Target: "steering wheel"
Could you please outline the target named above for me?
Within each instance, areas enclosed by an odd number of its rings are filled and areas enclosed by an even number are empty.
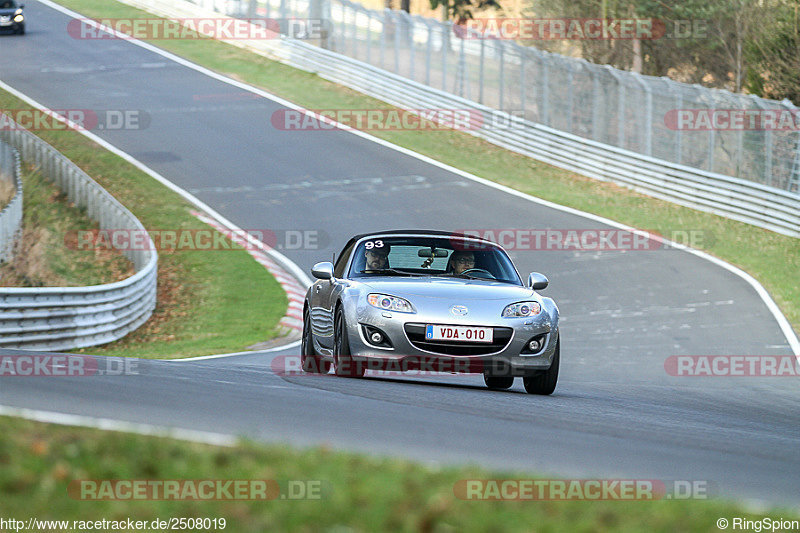
[[[467,269],[460,273],[460,275],[468,274],[469,273],[474,272],[478,272],[487,274],[490,277],[487,279],[496,279],[496,277],[490,272],[484,269],[478,268],[469,268],[471,269]]]

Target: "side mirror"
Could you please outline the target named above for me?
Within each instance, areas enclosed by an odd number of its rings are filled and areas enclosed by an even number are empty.
[[[330,262],[321,262],[314,265],[311,271],[312,274],[315,278],[323,280],[329,280],[333,278],[333,264]]]
[[[541,290],[545,289],[549,285],[549,281],[547,277],[537,272],[534,272],[529,275],[528,282],[528,287],[534,290]]]

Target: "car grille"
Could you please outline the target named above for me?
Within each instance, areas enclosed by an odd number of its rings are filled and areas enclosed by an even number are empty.
[[[493,343],[469,342],[456,342],[444,340],[429,340],[425,338],[426,324],[416,323],[406,323],[404,327],[405,332],[412,345],[419,349],[438,354],[463,356],[491,354],[503,350],[511,340],[513,333],[513,329],[508,327],[493,327]]]

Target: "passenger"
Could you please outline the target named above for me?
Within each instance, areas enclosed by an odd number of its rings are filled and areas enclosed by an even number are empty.
[[[447,271],[455,275],[461,275],[464,271],[475,268],[475,257],[473,252],[465,251],[454,251],[451,255],[448,261]]]

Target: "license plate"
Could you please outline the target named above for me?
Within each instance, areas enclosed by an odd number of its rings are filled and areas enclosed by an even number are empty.
[[[426,340],[445,340],[461,342],[480,342],[491,343],[493,340],[493,329],[484,327],[452,326],[429,324],[426,327]]]

